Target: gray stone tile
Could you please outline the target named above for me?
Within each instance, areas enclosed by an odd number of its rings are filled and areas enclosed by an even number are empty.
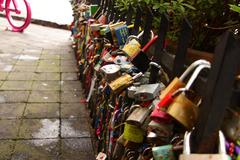
[[[93,147],[92,149],[91,139],[89,138],[80,138],[78,139],[62,139],[61,156],[61,160],[70,160],[68,159],[75,160],[84,160],[86,159],[91,160],[95,160],[95,157],[93,153]]]
[[[60,101],[59,94],[61,94],[57,91],[32,91],[29,98],[28,102],[36,102],[40,103],[53,102],[58,102]]]
[[[65,53],[67,54],[62,54],[61,57],[62,60],[70,60],[75,59],[75,56],[71,53]]]
[[[34,73],[28,72],[12,72],[10,73],[9,74],[7,80],[16,80],[14,81],[19,80],[25,80],[26,81],[33,80]]]
[[[0,159],[2,160],[6,160],[11,159],[11,155],[13,151],[14,143],[14,141],[10,140],[1,140],[0,143]]]
[[[41,66],[37,67],[36,73],[37,72],[51,72],[49,73],[54,72],[60,72],[60,70],[59,66]]]
[[[75,119],[71,118],[73,119],[62,119],[61,132],[61,137],[67,138],[78,137],[84,138],[89,137],[91,137],[90,126],[86,118],[79,118]]]
[[[49,60],[50,59],[60,59],[60,56],[59,55],[51,54],[47,54],[43,53],[40,58],[43,59]]]
[[[83,94],[81,92],[77,91],[65,91],[61,92],[61,103],[71,103],[78,102],[78,103],[85,98]]]
[[[23,114],[26,104],[24,103],[2,103],[4,104],[0,104],[0,119],[6,119],[21,118]]]
[[[0,72],[0,80],[6,80],[8,75],[10,74],[7,72]]]
[[[60,82],[58,81],[34,81],[33,83],[32,90],[45,90],[52,91],[56,90],[54,91],[60,90]]]
[[[57,139],[41,139],[37,140],[18,140],[16,143],[16,145],[12,156],[12,160],[58,160],[58,157],[60,153],[59,150],[59,145],[60,147],[59,140]]]
[[[26,139],[33,138],[41,138],[58,138],[59,134],[59,126],[60,124],[59,119],[24,119],[20,128],[20,130],[18,138],[22,138]]]
[[[29,118],[58,118],[59,116],[59,103],[28,103],[25,110],[24,117]]]
[[[59,66],[60,64],[60,60],[54,59],[50,60],[46,59],[48,60],[40,60],[39,62],[39,66]]]
[[[23,103],[27,102],[28,98],[28,97],[30,93],[29,91],[0,91],[0,103]]]
[[[39,62],[36,60],[32,61],[28,61],[21,60],[17,61],[16,65],[19,66],[30,66],[28,67],[33,66],[37,66]]]
[[[65,104],[61,104],[61,117],[64,118],[71,118],[86,117],[87,119],[88,115],[88,110],[87,110],[85,105],[84,104],[76,103],[67,103]]]
[[[0,120],[0,139],[15,139],[17,138],[18,130],[20,126],[20,120],[16,120],[16,119],[14,120]]]
[[[77,80],[80,78],[78,78],[78,74],[76,73],[62,73],[61,76],[61,80],[65,81],[69,81],[68,80],[70,81]]]
[[[62,81],[61,86],[62,84],[61,89],[61,90],[66,91],[81,91],[82,89],[82,85],[80,81]]]
[[[32,85],[32,81],[5,81],[1,87],[0,86],[0,90],[31,90]]]
[[[43,73],[35,73],[33,77],[33,80],[60,80],[60,73],[47,73],[41,72]]]
[[[63,72],[78,72],[78,69],[76,65],[69,65],[65,66],[61,65],[60,71]]]
[[[36,66],[30,66],[32,67],[27,66],[23,66],[17,65],[15,67],[14,65],[13,71],[16,72],[35,72],[36,70]]]
[[[77,64],[76,60],[72,60],[74,59],[70,60],[61,60],[61,66],[76,66]]]

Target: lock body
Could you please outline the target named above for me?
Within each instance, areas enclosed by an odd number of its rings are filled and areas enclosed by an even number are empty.
[[[161,89],[161,85],[158,83],[156,84],[151,84],[143,85],[139,86],[139,87],[135,93],[134,96],[135,100],[140,101],[147,101],[152,100],[159,95]]]

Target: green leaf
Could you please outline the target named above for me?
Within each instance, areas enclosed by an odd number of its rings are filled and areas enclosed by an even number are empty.
[[[230,10],[240,13],[240,7],[238,6],[229,4],[230,8]]]
[[[188,4],[184,3],[182,5],[190,9],[195,10],[197,9],[192,6]]]
[[[154,4],[153,9],[159,9],[160,8],[160,4]]]

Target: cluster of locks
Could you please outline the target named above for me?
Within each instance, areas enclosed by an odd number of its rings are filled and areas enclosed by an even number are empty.
[[[201,71],[210,69],[212,65],[208,61],[201,59],[194,62],[179,76],[170,81],[168,75],[158,63],[152,61],[153,56],[150,52],[152,44],[155,42],[157,37],[151,32],[151,38],[147,44],[143,46],[141,44],[144,31],[142,31],[137,35],[131,35],[132,26],[121,21],[113,22],[106,24],[108,16],[97,9],[97,5],[87,5],[76,0],[71,0],[74,13],[74,21],[70,27],[72,32],[73,44],[80,71],[80,76],[86,96],[86,102],[90,111],[90,115],[92,119],[92,126],[95,130],[97,159],[102,160],[106,159],[113,160],[148,160],[152,159],[156,160],[193,159],[229,159],[231,158],[239,160],[240,146],[239,131],[240,121],[239,117],[234,110],[230,110],[231,114],[229,121],[225,121],[223,132],[219,130],[219,153],[213,154],[190,154],[190,136],[198,117],[198,110],[202,98],[192,87]],[[226,142],[224,135],[228,137]]]

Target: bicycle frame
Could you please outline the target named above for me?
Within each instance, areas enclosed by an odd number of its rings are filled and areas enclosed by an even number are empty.
[[[2,5],[4,4],[4,0],[0,0],[0,11],[3,11],[7,9],[11,11],[16,13],[17,14],[21,14],[21,12],[18,8],[18,3],[14,0],[6,0],[5,3],[7,3],[7,1],[12,1],[14,8],[15,9],[8,8],[6,8]]]

